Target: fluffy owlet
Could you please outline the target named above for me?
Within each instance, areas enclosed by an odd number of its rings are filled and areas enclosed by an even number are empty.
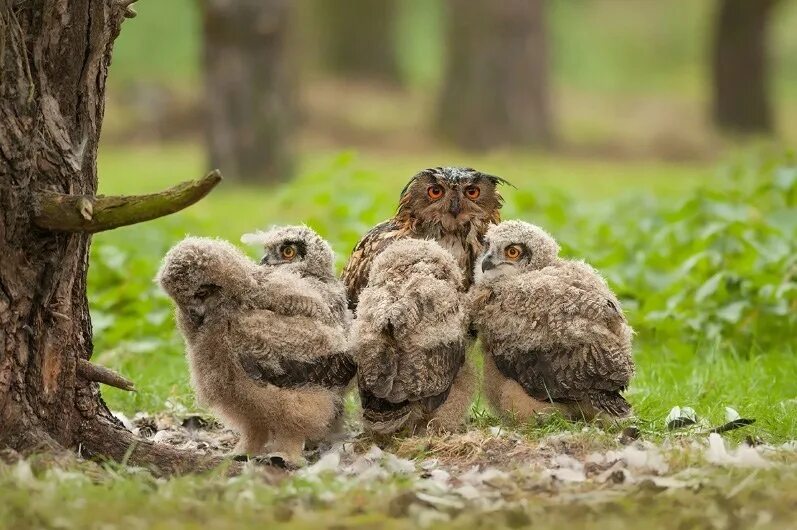
[[[265,275],[260,267],[230,243],[206,238],[187,238],[171,249],[164,259],[158,278],[162,287],[175,302],[178,326],[185,338],[193,386],[199,402],[213,410],[228,425],[242,434],[235,453],[257,455],[267,450],[291,464],[301,464],[305,440],[321,440],[333,429],[342,409],[341,393],[356,373],[356,367],[347,352],[346,338],[341,326],[334,325],[324,299],[302,278],[288,271],[278,271]]]
[[[591,419],[600,414],[621,417],[630,415],[631,407],[622,395],[634,372],[631,337],[632,333],[617,299],[598,272],[584,262],[564,260],[558,257],[559,247],[552,237],[536,226],[521,221],[508,221],[491,228],[486,235],[486,250],[477,264],[475,286],[471,296],[473,319],[485,350],[485,387],[488,400],[499,413],[525,421],[538,414],[558,410],[571,419]]]
[[[403,432],[421,432],[428,426],[441,430],[454,430],[463,422],[473,393],[473,371],[466,361],[466,351],[470,342],[467,332],[466,296],[462,287],[462,273],[450,254],[433,241],[408,239],[393,244],[373,260],[368,286],[362,291],[351,334],[351,349],[358,366],[358,382],[366,430],[380,434]]]
[[[273,228],[269,231],[246,234],[241,238],[242,243],[261,245],[264,252],[260,262],[265,271],[287,271],[303,278],[323,297],[336,321],[347,328],[350,321],[350,312],[347,307],[346,291],[334,268],[335,256],[331,246],[313,230],[306,226],[283,226]]]
[[[489,225],[500,222],[500,210],[503,200],[497,189],[498,184],[507,182],[499,177],[486,174],[470,168],[438,167],[424,170],[413,176],[401,193],[398,209],[394,217],[378,225],[365,235],[355,247],[343,273],[350,307],[354,310],[357,305],[360,293],[368,284],[372,264],[376,256],[396,240],[408,238],[435,240],[453,255],[464,276],[464,288],[468,288],[472,281],[472,273],[475,260],[482,250],[482,239]]]

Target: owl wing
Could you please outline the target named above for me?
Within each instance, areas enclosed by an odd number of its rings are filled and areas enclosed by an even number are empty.
[[[377,397],[396,403],[406,401],[417,401],[438,395],[449,387],[464,361],[466,348],[465,313],[462,301],[463,294],[450,281],[423,276],[410,278],[398,289],[386,287],[370,287],[363,294],[359,317],[355,322],[354,332],[361,382],[363,386]]]
[[[519,276],[517,282],[510,282],[501,289],[501,293],[488,302],[480,318],[490,317],[500,319],[501,331],[488,333],[491,353],[498,369],[505,376],[518,382],[530,396],[536,399],[557,402],[573,402],[589,400],[598,407],[615,414],[623,414],[628,405],[619,393],[626,387],[633,373],[633,364],[630,354],[630,333],[618,333],[615,324],[618,319],[624,320],[618,309],[608,304],[605,293],[572,285],[555,276],[539,274]]]
[[[391,401],[421,401],[439,396],[448,391],[465,359],[466,345],[464,337],[462,339],[408,352],[407,358],[402,360],[401,375],[394,383],[390,397]]]
[[[360,292],[367,286],[371,267],[374,259],[378,255],[394,241],[401,238],[403,233],[399,226],[392,219],[379,224],[370,230],[355,246],[342,274],[342,278],[345,285],[350,308],[353,312],[357,306]]]
[[[267,310],[287,317],[300,316],[316,319],[328,324],[335,324],[338,320],[332,309],[315,288],[305,279],[291,272],[282,270],[276,270],[267,272],[261,272],[257,279],[258,288],[252,292],[248,300],[251,307],[257,310]]]
[[[296,388],[311,385],[327,388],[345,388],[356,374],[356,365],[351,357],[345,352],[321,356],[311,361],[306,361],[277,356],[264,363],[257,353],[247,352],[241,352],[238,357],[240,364],[249,377],[256,381],[284,388]]]
[[[398,431],[409,418],[414,409],[426,414],[431,413],[444,403],[448,396],[452,382],[465,360],[465,342],[454,344],[443,344],[431,349],[410,353],[407,357],[399,359],[395,351],[395,341],[388,339],[382,345],[383,363],[371,363],[367,366],[361,365],[358,374],[358,386],[364,421],[374,430],[385,434]],[[407,373],[399,364],[410,361],[411,373]],[[419,359],[423,361],[416,364],[411,361]]]
[[[345,340],[341,331],[303,317],[285,317],[269,311],[255,311],[243,318],[237,323],[238,333],[232,332],[237,338],[233,347],[237,361],[248,376],[258,382],[285,388],[293,388],[311,385],[329,388],[341,388],[347,386],[356,373],[356,365],[346,349]]]
[[[402,300],[407,306],[408,327],[396,330],[404,345],[404,352],[399,364],[399,376],[393,390],[395,399],[421,400],[440,395],[449,388],[464,362],[468,344],[464,296],[451,281],[427,278],[413,278],[407,284]]]

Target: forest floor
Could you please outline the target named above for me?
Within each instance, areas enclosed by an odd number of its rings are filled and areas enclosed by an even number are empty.
[[[292,474],[250,461],[241,475],[231,477],[224,467],[208,474],[163,479],[144,469],[74,460],[54,462],[45,457],[22,460],[15,453],[0,453],[0,528],[179,529],[209,528],[370,529],[416,528],[792,528],[797,506],[797,353],[790,316],[797,307],[794,283],[794,209],[775,208],[740,188],[736,178],[748,166],[764,184],[771,176],[754,157],[740,151],[741,169],[713,163],[575,158],[539,153],[500,152],[475,156],[445,152],[411,155],[312,151],[302,155],[298,175],[289,185],[254,188],[223,183],[206,199],[173,217],[97,235],[92,243],[88,290],[94,333],[94,361],[117,370],[136,383],[136,394],[102,387],[104,400],[140,436],[196,451],[227,454],[236,438],[195,408],[181,339],[174,326],[171,303],[152,281],[164,252],[187,234],[220,237],[237,243],[242,233],[280,223],[308,223],[331,241],[341,266],[354,242],[372,225],[391,215],[403,183],[420,168],[445,163],[470,165],[508,178],[517,188],[505,187],[504,217],[533,220],[556,234],[568,254],[596,263],[619,291],[637,335],[634,355],[639,370],[626,395],[638,418],[634,435],[624,425],[600,427],[553,418],[536,425],[504,426],[477,399],[472,408],[467,432],[441,437],[409,438],[378,448],[357,432],[356,402],[347,402],[352,421],[347,439],[307,454],[310,465]],[[101,193],[147,193],[204,174],[203,159],[197,145],[104,149],[99,162]],[[756,423],[720,435],[709,431],[727,421],[728,406]],[[697,423],[690,428],[668,429],[674,407],[695,409]],[[797,171],[784,171],[775,183],[797,198]],[[717,270],[745,281],[741,295],[730,281],[718,282]],[[727,237],[716,242],[703,229],[717,225]],[[764,247],[781,261],[760,265]],[[739,255],[715,250],[718,244],[744,249]],[[776,310],[782,313],[750,314],[750,307]],[[695,261],[716,252],[722,260]],[[756,223],[772,218],[765,231]],[[758,246],[738,243],[759,238]]]
[[[400,439],[381,449],[353,431],[347,439],[308,453],[311,465],[296,472],[273,475],[271,467],[249,462],[241,475],[229,478],[223,468],[207,475],[159,479],[144,470],[80,462],[54,464],[45,460],[19,460],[9,452],[0,456],[0,528],[19,530],[30,528],[324,528],[347,529],[442,528],[749,528],[793,528],[794,509],[797,505],[797,444],[729,444],[720,435],[694,431],[670,434],[664,440],[634,439],[627,427],[605,430],[582,424],[580,430],[533,436],[511,429],[474,427],[462,434]],[[135,433],[152,440],[205,453],[226,454],[235,443],[235,434],[199,416],[140,415],[132,419],[121,417]]]

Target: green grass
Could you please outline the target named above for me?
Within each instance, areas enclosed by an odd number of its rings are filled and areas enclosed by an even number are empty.
[[[418,508],[435,515],[433,528],[449,529],[490,528],[524,528],[533,522],[534,528],[706,528],[732,521],[740,527],[793,528],[793,508],[797,500],[797,479],[792,458],[771,469],[702,468],[700,477],[682,473],[678,478],[690,480],[691,487],[663,489],[649,481],[621,486],[570,485],[540,479],[527,470],[520,470],[499,487],[506,502],[482,510],[478,501],[464,508],[432,510],[413,495],[413,479],[396,475],[375,482],[342,481],[326,474],[315,481],[296,476],[273,488],[255,470],[231,479],[220,473],[160,480],[144,472],[111,466],[72,465],[62,469],[40,461],[10,465],[0,464],[0,529],[79,528],[224,529],[243,528],[384,530],[418,528],[423,519]],[[670,459],[674,466],[679,458],[677,454]]]

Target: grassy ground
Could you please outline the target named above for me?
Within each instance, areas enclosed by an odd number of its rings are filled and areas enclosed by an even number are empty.
[[[602,243],[607,204],[609,225],[616,228],[639,220],[633,212],[611,211],[649,200],[665,204],[682,202],[702,186],[721,190],[734,184],[717,166],[599,162],[507,153],[480,157],[444,154],[431,164],[451,159],[500,174],[514,183],[518,190],[506,189],[505,217],[518,217],[542,223],[560,237],[567,250],[604,268],[625,299],[631,321],[640,332],[636,350],[639,374],[628,396],[652,433],[659,437],[667,411],[674,406],[691,406],[713,423],[721,422],[727,405],[759,421],[747,432],[777,443],[797,436],[797,383],[788,375],[797,369],[793,339],[788,337],[762,354],[751,355],[742,337],[714,337],[666,333],[646,317],[655,312],[632,298],[655,298],[655,293],[633,293],[650,285],[635,285],[632,276],[649,273],[633,264],[635,249],[618,248],[608,257]],[[185,234],[216,236],[237,241],[242,233],[277,223],[307,222],[332,241],[341,265],[354,242],[371,225],[391,215],[399,189],[413,172],[430,163],[418,160],[360,157],[350,154],[319,154],[303,159],[300,178],[283,189],[242,189],[225,182],[200,204],[169,218],[96,236],[89,289],[91,295],[99,361],[117,367],[138,383],[139,393],[132,395],[111,390],[106,393],[111,406],[130,414],[138,410],[157,411],[169,405],[180,410],[193,408],[181,343],[172,324],[171,307],[152,282],[161,255]],[[128,193],[154,190],[202,174],[202,159],[192,146],[104,152],[100,160],[101,190],[105,193]],[[686,242],[679,242],[655,266],[672,270],[691,257]],[[673,298],[683,290],[697,286],[675,284]],[[674,302],[668,298],[660,303],[667,307]],[[643,237],[621,233],[614,237]],[[695,307],[683,309],[686,318]],[[680,321],[673,327],[690,325]]]
[[[642,440],[627,448],[618,441],[622,426],[601,428],[552,419],[539,425],[500,426],[478,398],[474,404],[468,433],[451,437],[409,440],[395,444],[377,459],[361,441],[327,455],[313,468],[273,486],[257,467],[232,480],[221,473],[163,481],[143,471],[81,463],[15,462],[14,455],[0,455],[0,528],[142,527],[153,528],[297,528],[526,527],[650,527],[740,526],[788,528],[794,504],[795,448],[781,445],[797,438],[797,359],[793,332],[797,307],[797,174],[793,155],[744,154],[724,165],[612,162],[507,153],[476,157],[440,152],[433,159],[325,153],[302,157],[299,179],[284,187],[242,189],[225,182],[200,204],[166,219],[96,235],[92,249],[89,289],[98,362],[114,367],[137,383],[136,395],[103,388],[109,406],[131,417],[139,411],[179,418],[195,409],[180,339],[175,330],[169,302],[152,281],[164,251],[188,233],[237,240],[243,232],[281,222],[307,222],[331,240],[342,264],[350,247],[369,226],[391,214],[401,185],[420,167],[454,160],[506,177],[518,187],[505,189],[505,215],[539,222],[559,238],[567,254],[585,258],[603,270],[620,295],[637,334],[635,352],[639,372],[627,395],[637,414]],[[150,192],[203,173],[203,161],[197,148],[188,145],[103,151],[99,162],[102,193]],[[757,423],[725,435],[727,449],[709,448],[707,429],[725,422],[726,406]],[[667,431],[665,418],[673,406],[694,407],[700,420],[692,433]],[[756,450],[736,446],[746,439],[767,444]],[[188,435],[188,444],[204,440],[202,432]]]
[[[161,480],[143,471],[81,463],[55,465],[45,460],[0,463],[0,529],[19,530],[38,528],[151,528],[156,529],[233,528],[328,529],[491,528],[792,528],[796,500],[795,449],[730,450],[686,440],[660,449],[642,444],[623,448],[593,430],[579,435],[556,436],[540,442],[526,442],[514,435],[493,435],[477,432],[446,438],[415,440],[393,447],[391,453],[355,446],[335,449],[315,465],[275,484],[261,468],[248,467],[242,475],[229,479],[222,470],[206,475]]]

